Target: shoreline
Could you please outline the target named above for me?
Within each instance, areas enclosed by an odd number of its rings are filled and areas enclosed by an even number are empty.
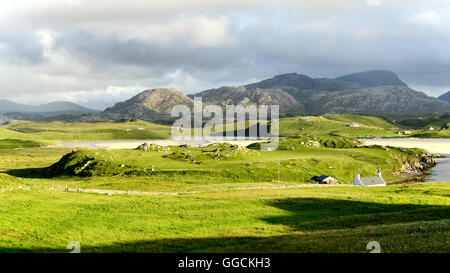
[[[417,148],[424,149],[431,153],[442,154],[450,154],[450,139],[438,138],[432,139],[434,138],[422,138],[424,139],[418,138],[377,138],[373,139],[357,139],[362,142],[366,145],[375,145],[390,146],[408,148]]]
[[[434,167],[435,166],[433,166],[422,172],[417,174],[418,175],[414,175],[407,177],[396,179],[390,181],[386,181],[386,184],[389,185],[408,184],[411,183],[431,183],[431,181],[428,181],[429,177],[430,175],[431,177],[431,173],[427,172],[429,170]]]
[[[400,148],[418,148],[426,150],[429,154],[436,154],[441,157],[448,157],[450,153],[450,139],[440,138],[435,139],[431,138],[378,138],[374,139],[357,139],[365,145],[375,145],[388,146]],[[391,185],[398,184],[410,183],[419,182],[423,182],[427,183],[433,174],[429,171],[435,167],[440,163],[435,160],[435,157],[429,157],[430,162],[426,162],[426,165],[424,169],[415,174],[404,173],[406,177],[393,180],[387,183]]]

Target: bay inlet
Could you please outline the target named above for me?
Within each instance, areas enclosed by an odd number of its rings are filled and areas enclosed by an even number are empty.
[[[409,138],[381,138],[377,139],[359,139],[367,145],[377,145],[397,147],[410,148],[419,148],[424,149],[431,153],[439,154],[447,157],[446,158],[438,159],[436,166],[428,171],[431,175],[427,178],[429,182],[450,182],[450,139],[431,139]]]

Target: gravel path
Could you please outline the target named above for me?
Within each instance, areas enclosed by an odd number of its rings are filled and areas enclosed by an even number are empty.
[[[215,191],[195,191],[173,192],[160,192],[132,191],[110,190],[90,189],[67,188],[66,191],[73,192],[94,193],[103,194],[111,194],[109,195],[118,194],[145,195],[172,195],[187,194],[210,193],[229,191],[242,190],[251,190],[274,189],[287,189],[291,188],[314,187],[319,187],[342,186],[351,186],[353,185],[345,184],[330,185],[324,184],[302,184],[298,185],[277,186],[255,187],[240,187],[232,188],[220,191],[221,190]]]

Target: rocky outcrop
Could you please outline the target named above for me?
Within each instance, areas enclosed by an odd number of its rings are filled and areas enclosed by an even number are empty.
[[[136,148],[136,150],[147,151],[155,151],[167,153],[171,151],[170,147],[166,146],[163,146],[155,144],[144,143],[140,145]]]
[[[186,105],[192,108],[193,106],[193,100],[191,99],[183,93],[173,88],[159,88],[157,89],[150,89],[142,92],[130,99],[126,101],[118,103],[114,106],[106,109],[101,115],[110,119],[117,120],[127,118],[133,118],[152,121],[161,120],[167,120],[171,119],[171,112],[173,107],[177,105]]]
[[[280,89],[262,89],[258,88],[249,90],[245,87],[220,87],[222,88],[207,90],[194,95],[190,95],[191,98],[196,97],[201,97],[203,102],[207,104],[211,104],[223,106],[228,105],[241,105],[245,106],[252,105],[279,105],[280,109],[280,113],[300,113],[304,111],[303,105],[296,101],[292,96]]]
[[[421,154],[415,156],[418,158],[417,161],[409,162],[404,164],[396,174],[395,172],[396,175],[411,176],[415,176],[424,174],[424,172],[436,166],[436,160],[437,158],[441,158],[442,156],[435,154]]]

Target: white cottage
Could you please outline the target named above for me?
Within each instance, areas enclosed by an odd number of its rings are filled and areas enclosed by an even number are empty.
[[[386,186],[386,183],[382,177],[381,173],[382,172],[378,171],[377,176],[367,177],[361,177],[360,174],[356,174],[356,177],[352,184],[358,186],[367,186],[371,187],[376,186]]]

